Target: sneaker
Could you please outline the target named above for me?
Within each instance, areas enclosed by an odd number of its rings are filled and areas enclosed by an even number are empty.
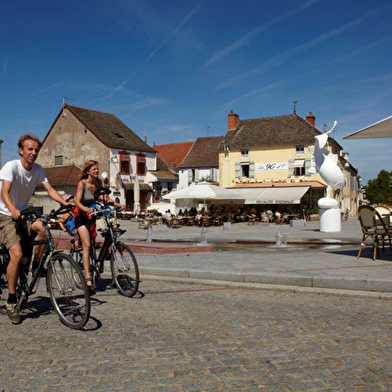
[[[21,322],[19,304],[17,303],[8,303],[8,300],[6,303],[6,308],[8,316],[13,324],[18,324]]]

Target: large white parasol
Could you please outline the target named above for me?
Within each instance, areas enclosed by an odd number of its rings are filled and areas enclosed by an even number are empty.
[[[357,131],[354,132],[342,138],[345,139],[361,139],[382,138],[392,138],[392,116],[391,116]]]

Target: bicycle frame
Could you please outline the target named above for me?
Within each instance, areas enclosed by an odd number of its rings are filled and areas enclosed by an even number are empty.
[[[114,232],[113,225],[108,216],[103,214],[102,217],[105,221],[107,225],[107,229],[108,231],[103,244],[100,250],[98,258],[96,254],[97,246],[95,242],[95,239],[90,236],[90,255],[91,265],[97,269],[100,275],[104,272],[104,264],[105,258],[110,249],[112,253],[114,251],[111,248],[117,237],[116,233]],[[111,210],[101,210],[96,213],[108,212],[113,213],[111,212],[115,212]]]
[[[56,252],[54,245],[53,237],[50,230],[48,226],[48,216],[43,216],[41,220],[44,228],[47,239],[39,241],[33,240],[24,243],[22,242],[22,247],[31,247],[31,252],[35,245],[47,245],[41,257],[40,261],[36,270],[34,274],[32,274],[32,278],[30,283],[28,283],[28,269],[31,259],[27,266],[20,265],[19,272],[19,287],[22,292],[20,293],[19,304],[21,304],[26,296],[30,296],[34,292],[34,288],[37,282],[40,278],[40,274],[43,269],[45,264],[50,257]],[[8,267],[9,259],[7,265],[3,265],[4,271],[6,273]]]

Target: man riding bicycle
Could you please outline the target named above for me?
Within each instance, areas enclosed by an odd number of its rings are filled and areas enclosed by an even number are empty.
[[[16,288],[22,256],[22,247],[20,241],[31,232],[37,235],[37,241],[45,240],[46,237],[42,222],[38,220],[31,224],[24,220],[20,220],[22,211],[27,208],[30,199],[37,185],[42,184],[44,188],[52,199],[63,205],[69,205],[49,183],[42,167],[35,163],[43,143],[36,136],[29,134],[22,135],[18,142],[18,151],[21,158],[19,159],[7,162],[0,171],[0,243],[4,244],[8,250],[10,255],[10,261],[7,269],[7,273],[9,296],[6,305],[7,313],[12,323],[16,324],[20,323],[20,311],[16,295]],[[32,268],[33,270],[37,268],[46,245],[36,246]]]

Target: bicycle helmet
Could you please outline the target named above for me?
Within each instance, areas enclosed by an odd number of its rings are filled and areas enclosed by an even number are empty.
[[[100,195],[105,195],[105,194],[109,195],[111,192],[111,190],[105,187],[99,187],[94,193],[94,198],[97,200]]]

